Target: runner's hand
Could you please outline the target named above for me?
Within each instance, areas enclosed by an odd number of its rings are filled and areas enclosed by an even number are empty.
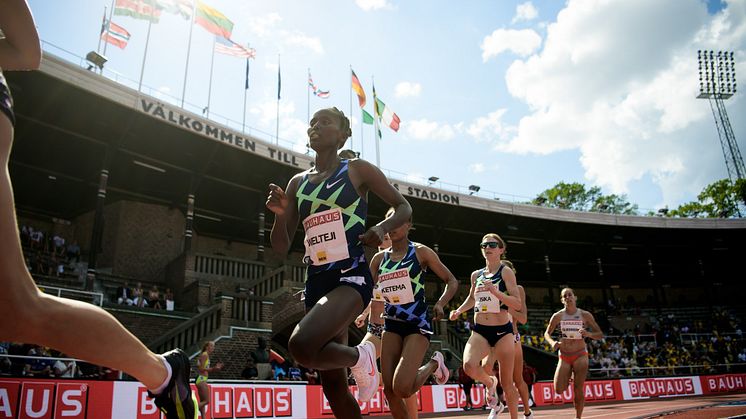
[[[451,310],[450,314],[449,315],[449,320],[454,321],[460,316],[460,313],[456,310]]]
[[[444,310],[441,304],[437,303],[433,306],[433,321],[438,321],[444,318]]]
[[[355,324],[358,328],[362,328],[365,324],[365,321],[366,317],[364,314],[360,314],[355,320]]]
[[[266,203],[266,207],[270,210],[277,215],[283,215],[288,207],[289,200],[284,190],[279,186],[275,184],[269,184],[269,194]]]

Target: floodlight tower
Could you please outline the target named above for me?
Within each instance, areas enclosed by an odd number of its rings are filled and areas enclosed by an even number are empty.
[[[698,99],[709,99],[710,106],[714,117],[729,177],[732,182],[738,179],[746,178],[746,169],[734,134],[723,101],[733,96],[736,92],[736,83],[734,53],[730,51],[724,51],[698,50],[699,76],[699,92]]]

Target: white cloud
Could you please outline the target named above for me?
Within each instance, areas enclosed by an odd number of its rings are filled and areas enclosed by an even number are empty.
[[[386,0],[355,0],[355,2],[362,10],[367,11],[383,9],[390,9],[394,7]]]
[[[474,163],[468,166],[468,168],[469,172],[476,174],[484,173],[486,169],[485,170],[485,165],[482,163]]]
[[[515,23],[521,21],[529,21],[534,19],[538,16],[538,12],[530,0],[524,3],[520,4],[516,7],[516,14],[513,18],[511,23]]]
[[[486,116],[478,118],[466,128],[466,132],[479,142],[505,142],[516,129],[504,123],[502,119],[507,110],[505,109],[500,109],[490,113]]]
[[[284,29],[281,25],[283,18],[277,13],[272,12],[262,16],[251,16],[246,18],[247,23],[246,28],[251,37],[262,39],[271,39],[273,43],[291,47],[300,47],[311,50],[319,54],[324,54],[324,49],[323,44],[319,38],[307,35],[297,30],[290,30]]]
[[[408,137],[414,140],[427,140],[448,141],[455,137],[456,134],[462,130],[461,124],[452,125],[439,123],[425,119],[402,122],[402,125],[405,130]]]
[[[714,16],[708,15],[705,4],[697,0],[661,0],[654,2],[571,0],[548,27],[543,49],[523,60],[516,60],[505,73],[509,93],[529,106],[530,113],[519,121],[516,134],[506,142],[499,142],[497,148],[506,152],[546,154],[562,150],[579,149],[586,178],[593,184],[607,188],[609,193],[628,193],[631,182],[647,177],[662,188],[664,202],[680,202],[683,196],[695,196],[705,185],[722,176],[724,169],[711,112],[706,101],[695,99],[698,89],[696,54],[697,49],[723,49],[736,51],[737,63],[746,58],[746,2],[729,0],[726,9]],[[746,115],[746,101],[737,99],[728,104],[728,113]]]
[[[414,96],[419,96],[421,92],[422,88],[420,84],[415,82],[401,82],[396,85],[395,90],[395,96],[398,98]]]
[[[324,49],[321,41],[319,38],[313,37],[308,36],[300,32],[294,31],[296,32],[285,34],[284,38],[284,42],[288,45],[293,46],[300,46],[304,48],[309,49],[319,54],[324,54]]]
[[[482,58],[485,62],[491,58],[496,56],[505,51],[510,51],[520,56],[526,56],[534,52],[541,44],[541,38],[539,34],[533,30],[529,29],[518,30],[508,29],[497,29],[490,35],[485,37],[480,47],[482,51]]]
[[[249,32],[259,37],[271,36],[275,31],[278,24],[282,21],[282,17],[277,13],[270,13],[263,16],[250,16],[246,19],[247,23],[246,28],[248,28]]]

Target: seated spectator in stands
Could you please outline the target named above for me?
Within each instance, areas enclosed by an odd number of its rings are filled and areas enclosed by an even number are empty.
[[[29,246],[30,242],[30,227],[26,226],[27,225],[22,225],[20,231],[20,238],[22,246]]]
[[[75,361],[71,360],[57,360],[53,365],[53,372],[55,377],[66,378],[74,378],[80,376],[80,372]],[[63,354],[59,355],[64,358],[66,356]]]
[[[258,340],[258,346],[250,355],[257,367],[259,374],[259,379],[264,380],[271,379],[273,375],[273,369],[270,364],[270,354],[265,339],[260,337]]]
[[[32,250],[36,250],[40,251],[44,250],[44,233],[39,230],[32,230],[30,227],[30,246]]]
[[[0,345],[0,373],[5,374],[9,374],[11,369],[12,364],[10,360],[7,356],[1,356],[8,354],[9,343],[3,341]]]
[[[254,362],[251,357],[247,359],[246,365],[241,374],[241,378],[248,380],[254,380],[258,379],[258,371]]]
[[[288,374],[289,380],[294,381],[300,381],[302,380],[302,376],[300,368],[298,366],[297,362],[293,361],[288,369]]]
[[[164,294],[165,303],[165,307],[167,311],[173,311],[175,307],[174,296],[174,295],[170,288],[166,288],[166,290]]]
[[[49,357],[49,353],[42,346],[33,346],[26,355],[35,357],[27,359],[23,374],[24,376],[41,377],[49,377],[52,373],[52,360],[39,359],[39,357]]]
[[[301,366],[302,379],[308,382],[308,384],[319,384],[319,375],[317,371],[311,368],[307,368],[303,366]]]
[[[66,251],[67,257],[70,263],[76,263],[80,261],[81,250],[77,242],[78,241],[74,241],[67,245]]]
[[[138,307],[147,307],[147,302],[145,298],[144,291],[141,282],[138,282],[136,287],[132,289],[133,300],[134,304]]]
[[[116,297],[117,303],[120,304],[133,305],[134,303],[132,290],[129,287],[126,280],[123,285],[117,288]]]
[[[283,365],[279,363],[274,360],[272,360],[270,364],[272,366],[273,372],[273,379],[276,381],[283,381],[288,379],[288,374],[286,370],[283,366]]]
[[[59,256],[64,256],[65,252],[65,239],[59,234],[55,234],[52,239],[53,245],[53,253]]]
[[[152,308],[156,309],[160,309],[163,307],[162,306],[160,302],[160,293],[158,289],[157,285],[154,284],[150,290],[148,294],[148,303]]]

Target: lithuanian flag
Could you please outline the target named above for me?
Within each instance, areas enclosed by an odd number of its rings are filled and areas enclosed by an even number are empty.
[[[207,5],[200,0],[198,0],[197,3],[195,19],[195,23],[199,24],[209,32],[222,37],[229,39],[231,38],[232,29],[234,25],[227,17],[217,10]]]

